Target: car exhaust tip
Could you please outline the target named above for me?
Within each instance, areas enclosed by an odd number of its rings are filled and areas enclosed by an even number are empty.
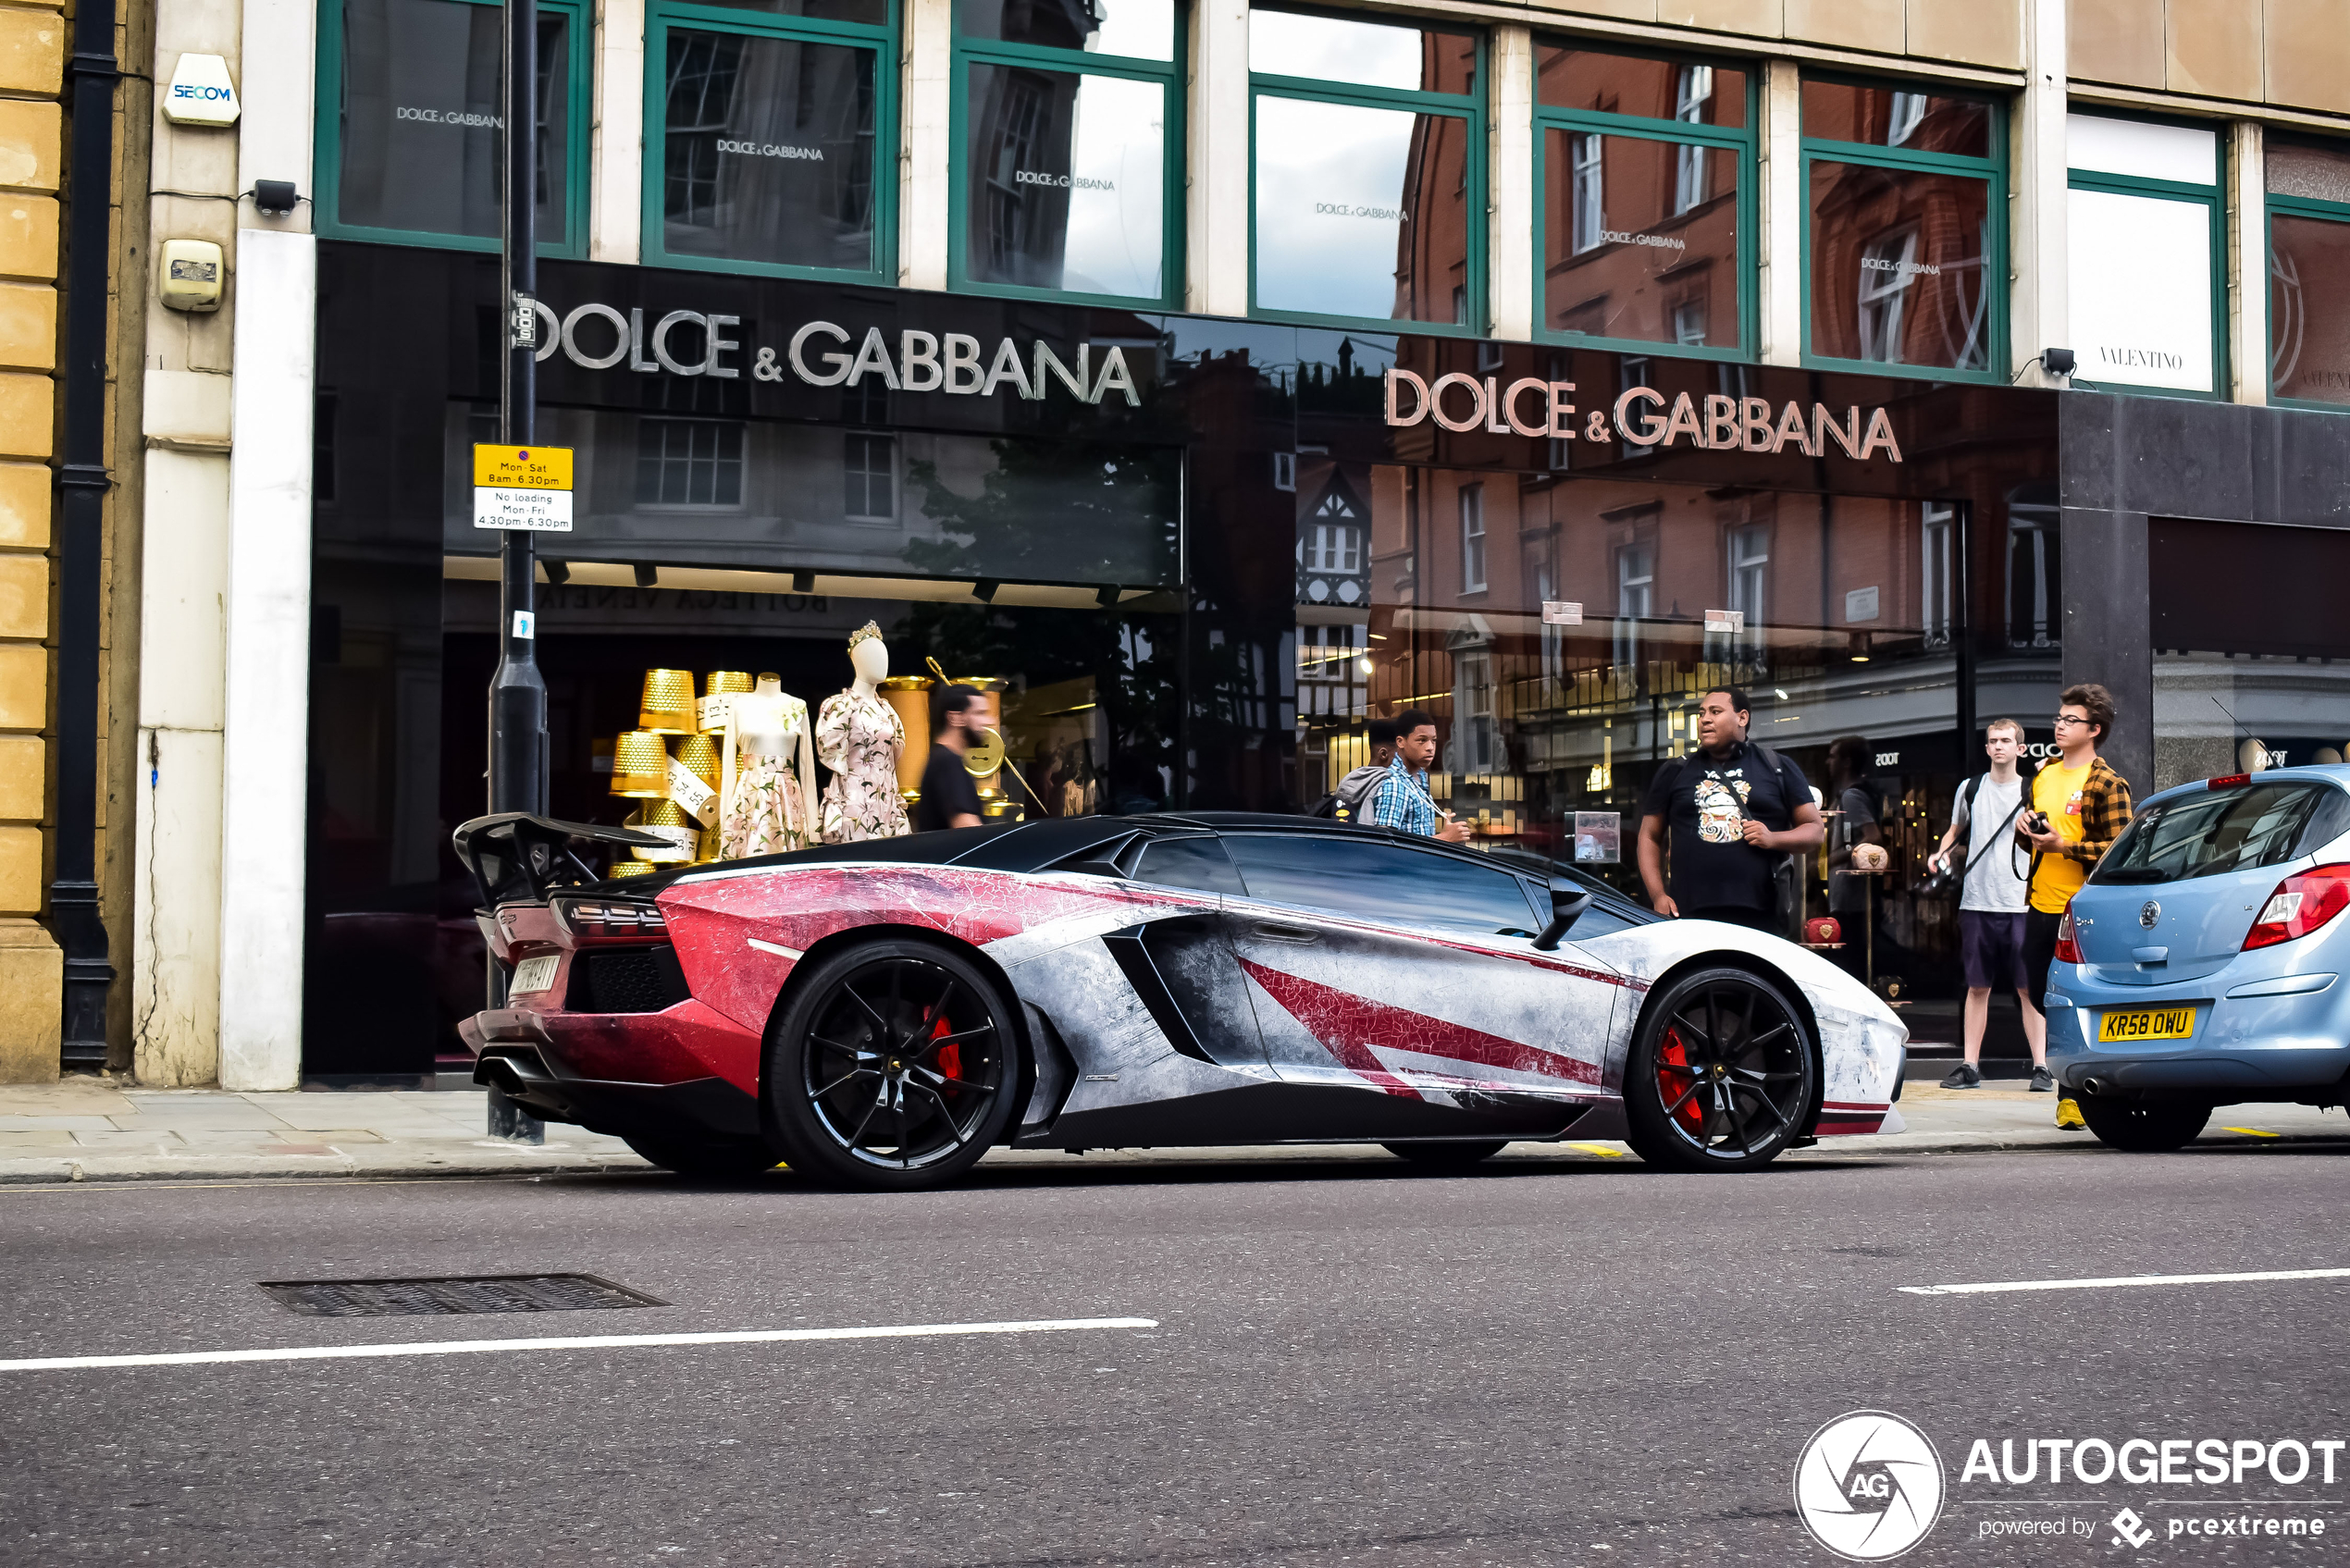
[[[2093,1076],[2084,1080],[2082,1087],[2084,1093],[2096,1096],[2104,1096],[2110,1092],[2112,1086],[2109,1080]]]

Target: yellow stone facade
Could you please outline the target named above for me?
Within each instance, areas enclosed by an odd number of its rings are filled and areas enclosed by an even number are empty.
[[[63,957],[36,918],[43,909],[48,862],[45,825],[52,821],[49,731],[53,722],[53,476],[47,463],[55,441],[55,370],[58,345],[59,179],[64,125],[58,98],[70,28],[57,7],[0,5],[0,1081],[35,1081],[56,1078]]]

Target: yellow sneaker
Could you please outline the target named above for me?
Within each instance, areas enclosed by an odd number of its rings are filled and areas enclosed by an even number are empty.
[[[2074,1099],[2068,1096],[2059,1099],[2056,1108],[2055,1124],[2059,1129],[2085,1130],[2085,1122]]]

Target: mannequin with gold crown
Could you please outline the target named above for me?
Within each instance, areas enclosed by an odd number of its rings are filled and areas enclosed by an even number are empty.
[[[910,827],[897,781],[897,761],[906,744],[905,730],[894,709],[881,697],[877,686],[888,674],[888,656],[878,624],[870,621],[851,635],[847,648],[856,676],[849,686],[823,702],[815,725],[816,753],[833,775],[823,789],[821,833],[825,843],[843,844],[909,834]]]
[[[732,697],[727,707],[719,824],[723,857],[730,858],[798,850],[816,842],[812,814],[817,797],[810,717],[805,700],[783,691],[778,675],[762,673],[753,689]]]

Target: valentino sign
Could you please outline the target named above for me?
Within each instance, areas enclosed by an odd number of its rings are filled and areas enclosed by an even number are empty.
[[[544,302],[534,301],[537,358],[544,362],[559,352],[583,369],[604,370],[623,365],[635,372],[736,379],[748,369],[752,380],[779,383],[787,373],[811,387],[859,386],[870,377],[891,390],[994,397],[1008,385],[1023,399],[1043,400],[1056,379],[1082,402],[1096,403],[1114,391],[1134,407],[1141,401],[1120,346],[1110,345],[1095,362],[1092,343],[1080,343],[1067,355],[1037,339],[1025,355],[1014,339],[1004,337],[990,356],[976,336],[907,329],[892,335],[870,327],[860,340],[839,325],[817,319],[798,327],[781,355],[773,348],[751,348],[728,334],[741,326],[737,315],[671,310],[648,327],[645,310],[587,302],[560,316]]]
[[[1453,373],[1438,377],[1432,383],[1414,372],[1394,367],[1386,371],[1386,424],[1406,427],[1430,419],[1446,430],[1601,442],[1617,438],[1642,448],[1670,447],[1682,440],[1692,448],[1777,453],[1791,447],[1804,456],[1824,456],[1831,443],[1849,456],[1866,459],[1881,451],[1893,463],[1904,461],[1886,412],[1848,406],[1838,415],[1824,404],[1788,401],[1775,414],[1768,399],[1712,394],[1699,400],[1685,392],[1670,400],[1654,389],[1638,386],[1624,390],[1609,409],[1577,410],[1572,400],[1576,383],[1525,377],[1501,387],[1498,377]]]

